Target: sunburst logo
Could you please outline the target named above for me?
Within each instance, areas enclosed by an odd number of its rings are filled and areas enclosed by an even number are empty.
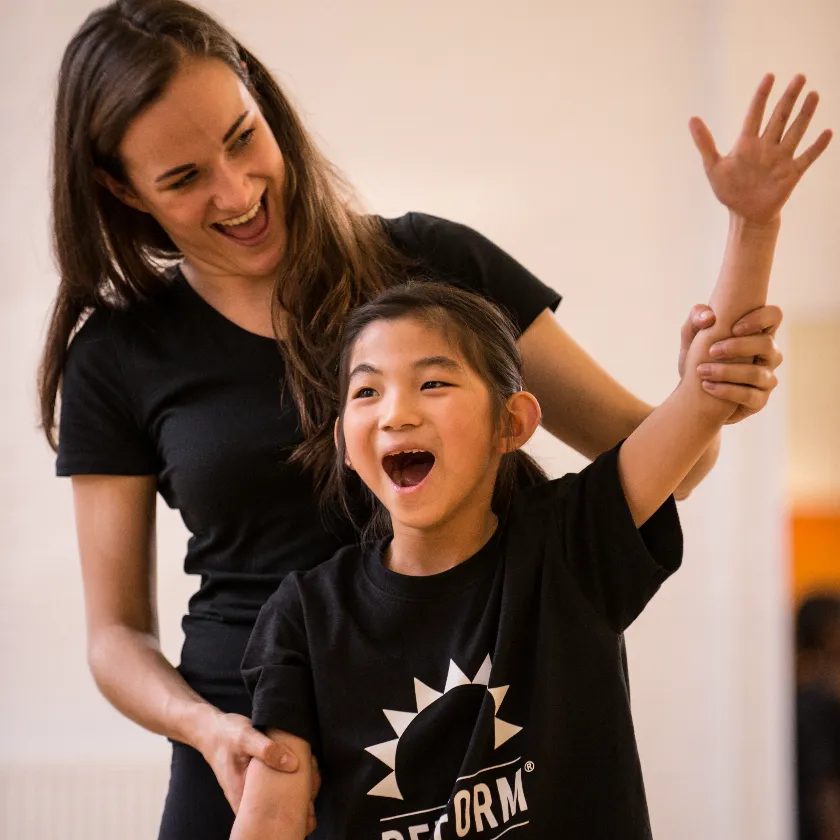
[[[516,726],[498,718],[498,713],[510,685],[489,688],[492,666],[489,654],[471,681],[454,661],[450,660],[446,683],[442,692],[428,686],[414,677],[416,711],[401,711],[382,709],[397,738],[365,748],[393,772],[368,791],[368,795],[404,800],[397,779],[396,765],[397,753],[401,738],[422,711],[427,709],[449,693],[466,686],[484,686],[494,701],[494,750],[498,748],[521,731],[522,727]]]

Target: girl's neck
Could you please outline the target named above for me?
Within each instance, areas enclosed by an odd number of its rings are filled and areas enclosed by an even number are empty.
[[[401,574],[413,576],[426,576],[441,573],[462,563],[479,551],[490,540],[498,525],[497,518],[488,507],[484,512],[467,516],[456,517],[431,529],[420,529],[401,526],[399,522],[394,522],[394,534],[383,559],[386,568]]]

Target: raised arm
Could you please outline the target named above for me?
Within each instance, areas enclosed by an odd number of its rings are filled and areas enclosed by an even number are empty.
[[[797,75],[781,97],[763,133],[759,133],[773,78],[768,75],[758,87],[737,143],[728,155],[720,157],[707,127],[695,117],[689,125],[715,195],[730,211],[729,233],[721,271],[709,302],[718,317],[714,326],[697,334],[686,358],[686,374],[674,393],[625,441],[619,456],[619,472],[630,510],[637,525],[644,523],[676,488],[736,409],[736,404],[714,396],[714,388],[704,383],[697,371],[701,364],[715,361],[708,351],[714,342],[730,336],[734,323],[748,312],[765,303],[782,208],[802,175],[827,147],[832,135],[826,130],[798,159],[793,157],[819,102],[816,93],[809,93],[798,116],[785,131],[805,78]]]

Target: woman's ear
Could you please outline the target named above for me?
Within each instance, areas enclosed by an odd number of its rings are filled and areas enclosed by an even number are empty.
[[[527,391],[521,391],[512,395],[506,402],[506,407],[508,414],[507,434],[503,435],[500,440],[500,450],[503,454],[515,451],[523,446],[533,435],[541,421],[541,408],[535,396]]]
[[[340,437],[341,431],[340,424],[340,420],[337,418],[334,425],[334,440],[337,451],[340,447]],[[353,467],[346,450],[346,446],[345,444],[344,456],[345,465],[352,471]]]
[[[119,181],[111,175],[103,170],[98,168],[95,172],[96,181],[107,189],[119,200],[128,206],[145,213],[149,212],[145,204],[142,200],[134,191],[131,187]]]

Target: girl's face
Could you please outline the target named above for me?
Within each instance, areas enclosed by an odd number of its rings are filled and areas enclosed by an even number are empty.
[[[127,191],[109,180],[107,185],[125,202],[154,216],[195,269],[208,275],[265,277],[274,273],[283,254],[286,238],[283,190],[285,177],[284,162],[279,147],[255,100],[237,77],[222,61],[186,59],[162,96],[131,122],[119,149],[132,188]]]
[[[442,333],[413,318],[374,322],[361,333],[353,348],[349,365],[349,382],[343,425],[347,461],[390,513],[393,524],[424,530],[437,527],[458,517],[487,516],[500,460],[489,388]]]

